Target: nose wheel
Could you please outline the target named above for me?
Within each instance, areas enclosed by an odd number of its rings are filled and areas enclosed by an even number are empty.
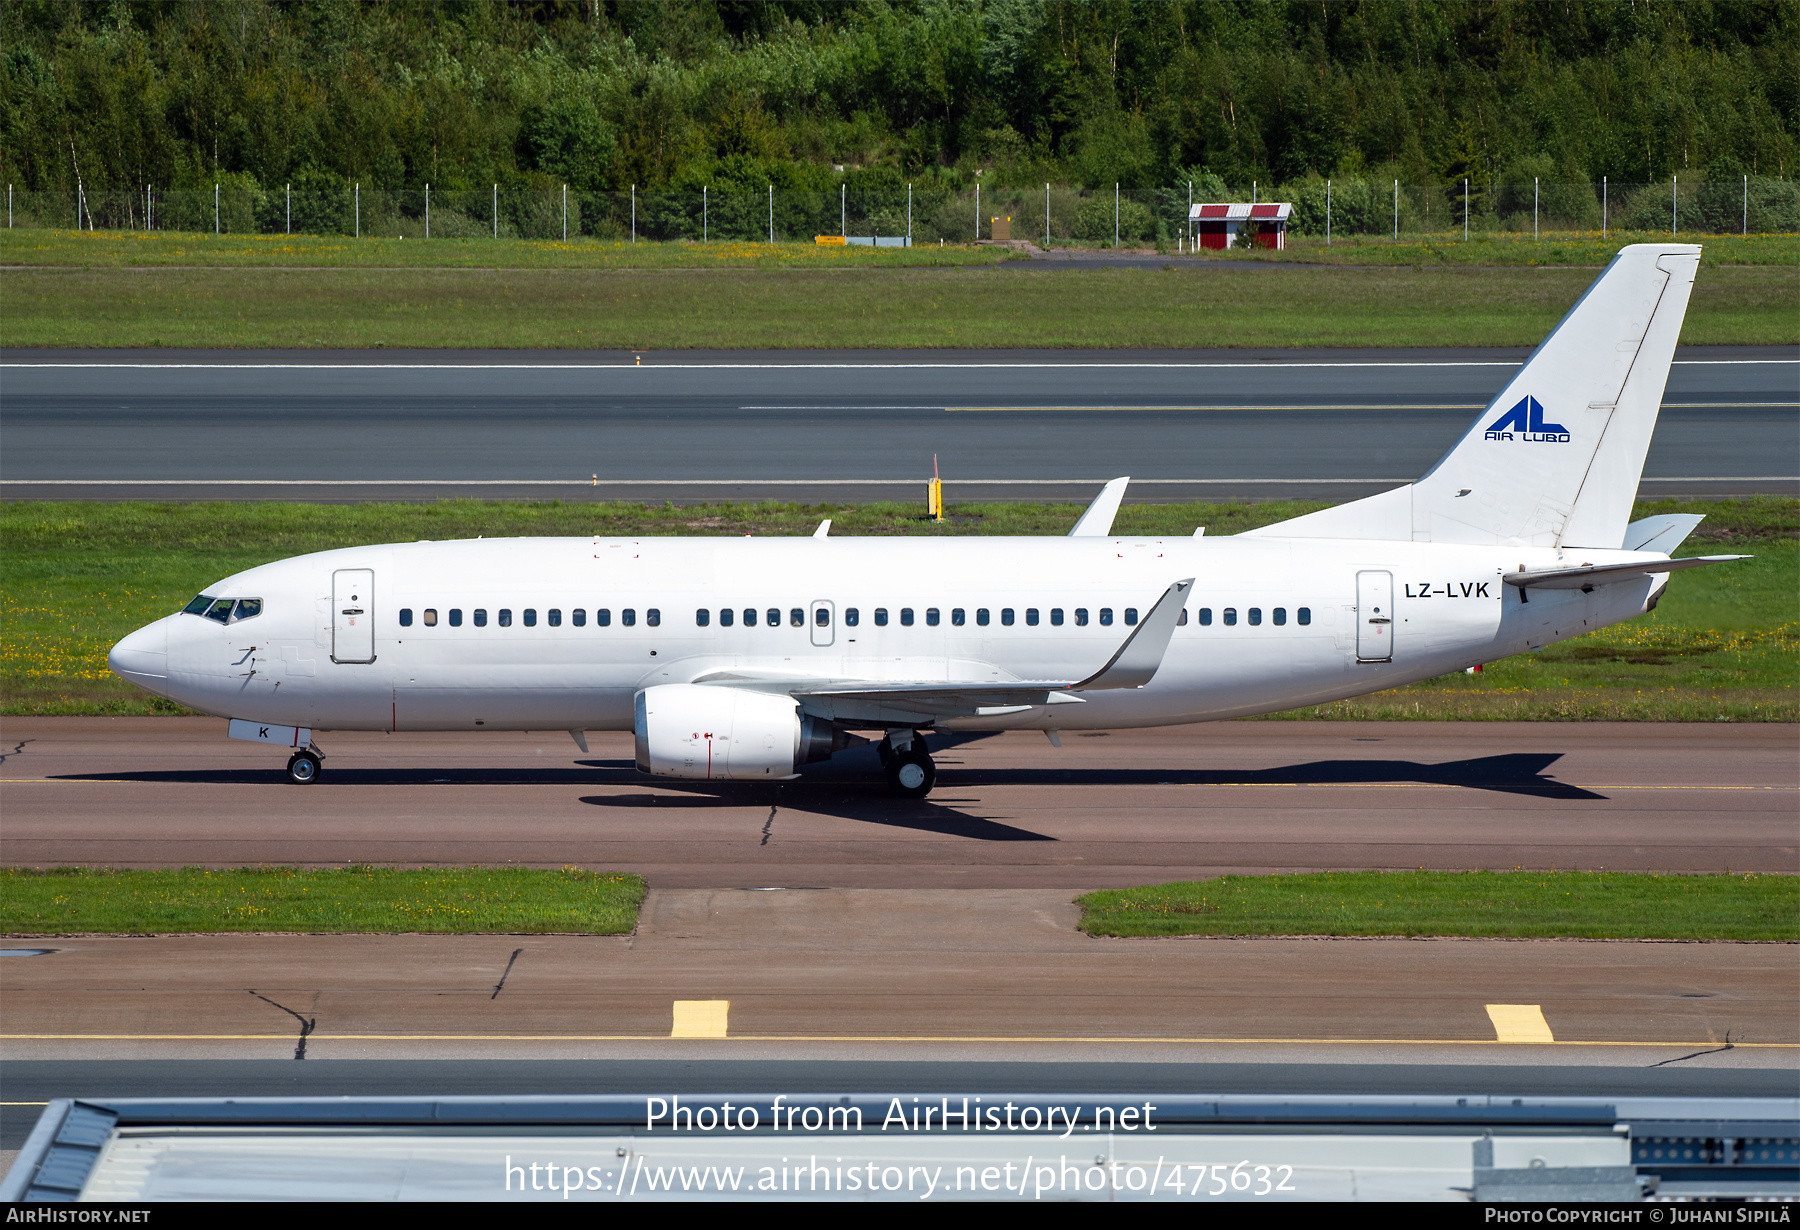
[[[288,762],[286,771],[288,779],[291,783],[300,785],[311,784],[317,780],[322,770],[321,758],[315,753],[309,750],[302,750],[294,753]]]

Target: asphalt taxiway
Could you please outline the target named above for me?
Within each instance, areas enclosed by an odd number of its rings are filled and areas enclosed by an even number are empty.
[[[387,500],[445,498],[915,500],[937,453],[952,499],[1085,499],[1108,477],[1133,475],[1133,500],[1240,498],[1350,499],[1413,479],[1444,453],[1529,353],[1518,349],[658,352],[380,351],[0,351],[1,484],[10,498]],[[1800,355],[1793,347],[1700,347],[1678,352],[1640,493],[1711,496],[1800,490]]]
[[[638,775],[629,734],[592,733],[584,756],[565,733],[321,733],[326,775],[312,787],[286,784],[280,749],[227,740],[216,718],[0,718],[0,803],[6,814],[0,861],[12,865],[494,864],[581,865],[639,872],[661,888],[1099,888],[1236,872],[1370,868],[1590,868],[1692,872],[1800,872],[1794,767],[1800,736],[1790,724],[1237,722],[1139,731],[1067,732],[1059,749],[1034,732],[938,741],[939,785],[926,801],[899,801],[887,794],[872,752],[859,748],[782,785],[677,782]]]

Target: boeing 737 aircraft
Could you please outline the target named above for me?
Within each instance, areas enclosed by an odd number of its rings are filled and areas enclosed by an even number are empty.
[[[1278,711],[1395,687],[1561,641],[1652,610],[1675,570],[1742,557],[1669,558],[1701,517],[1675,514],[1627,524],[1699,259],[1699,247],[1669,243],[1625,247],[1449,453],[1417,483],[1230,538],[1128,538],[1110,534],[1126,480],[1111,482],[1066,538],[857,539],[828,537],[829,521],[811,538],[494,539],[350,547],[267,564],[220,580],[179,612],[126,636],[110,653],[111,669],[136,686],[229,721],[229,735],[290,747],[289,780],[309,784],[321,775],[317,731],[567,730],[584,751],[586,730],[635,731],[638,769],[655,777],[781,781],[843,749],[875,740],[894,791],[923,797],[936,776],[923,732],[1120,728],[1197,722]]]

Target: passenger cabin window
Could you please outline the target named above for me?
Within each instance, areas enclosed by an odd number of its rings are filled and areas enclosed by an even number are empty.
[[[1223,613],[1223,624],[1226,626],[1236,626],[1238,619],[1238,614],[1236,608],[1224,608]]]
[[[902,626],[912,626],[914,623],[914,612],[912,608],[902,608],[900,612],[900,622]]]
[[[734,626],[735,616],[734,610],[729,608],[720,609],[719,616],[719,625],[722,627],[730,627]],[[704,626],[704,620],[701,625]]]
[[[803,627],[805,622],[805,611],[801,608],[792,608],[789,613],[790,625],[793,627]]]
[[[1188,625],[1189,619],[1187,610],[1184,607],[1178,614],[1176,625],[1179,627]]]
[[[926,617],[926,624],[929,626],[939,626],[941,617],[939,608],[928,608],[925,613]]]
[[[562,610],[555,608],[547,610],[547,625],[553,627],[559,627],[562,623]]]
[[[757,612],[751,608],[746,608],[743,612],[743,626],[750,627],[756,626],[758,619]]]
[[[198,615],[204,615],[209,609],[215,600],[211,595],[199,594],[183,608],[183,613]]]
[[[858,627],[860,616],[858,608],[850,607],[844,611],[844,624],[849,627]]]
[[[773,608],[766,610],[766,621],[768,626],[775,627],[780,625],[780,610]]]
[[[814,621],[816,626],[821,627],[825,627],[829,625],[830,621],[830,613],[828,607],[820,606],[814,611]]]
[[[1310,625],[1312,616],[1310,608],[1305,607],[1297,608],[1296,615],[1296,620],[1299,625],[1304,626]]]
[[[528,608],[523,610],[523,624],[527,627],[534,627],[537,623],[537,610],[534,608]]]
[[[1026,624],[1029,626],[1037,626],[1039,623],[1039,610],[1036,608],[1028,608],[1026,611]]]
[[[889,615],[886,608],[877,608],[874,613],[874,621],[877,626],[887,626],[889,619]]]
[[[1077,608],[1074,613],[1076,626],[1087,626],[1089,622],[1089,611],[1085,608]]]
[[[986,608],[978,608],[976,612],[976,622],[978,626],[988,626],[990,622],[990,611]]]
[[[1015,621],[1015,613],[1013,608],[1003,608],[1001,611],[1001,622],[1003,626],[1012,626]]]
[[[964,609],[960,608],[954,608],[951,612],[951,622],[953,626],[964,626],[966,622],[966,613]]]
[[[1252,626],[1260,626],[1263,618],[1263,613],[1261,608],[1248,608],[1248,623]]]
[[[477,627],[485,627],[488,622],[488,613],[486,609],[476,608],[473,613],[473,625]]]
[[[660,624],[660,610],[656,608],[646,609],[645,618],[646,625],[650,627],[658,627]]]
[[[237,600],[233,616],[233,623],[255,617],[261,614],[263,605],[263,600],[259,598],[250,598]]]
[[[1052,626],[1062,626],[1064,623],[1064,611],[1060,608],[1053,608],[1050,612],[1050,622]]]
[[[607,627],[611,625],[612,619],[611,609],[601,608],[596,610],[595,617],[596,625],[600,627]]]
[[[1101,626],[1111,626],[1113,622],[1113,612],[1111,608],[1101,608],[1099,612],[1099,622]]]
[[[1285,608],[1273,608],[1272,615],[1272,621],[1275,626],[1284,626],[1287,621],[1287,612]]]
[[[462,626],[463,620],[463,611],[459,608],[452,608],[449,612],[448,619],[449,625],[453,627],[458,627]]]
[[[585,609],[578,608],[571,611],[571,619],[573,626],[582,627],[586,625],[586,614]]]
[[[497,624],[501,627],[508,627],[512,625],[513,619],[513,614],[511,608],[503,608],[498,611]]]
[[[696,609],[696,625],[700,627],[705,627],[709,626],[710,620],[710,612],[707,608]]]
[[[426,608],[423,613],[423,617],[422,621],[424,626],[433,627],[437,625],[438,621],[438,611],[433,608]]]
[[[1213,615],[1212,608],[1199,608],[1198,615],[1198,621],[1201,626],[1210,626],[1213,622]]]
[[[628,627],[635,626],[637,615],[636,610],[631,608],[626,608],[621,611],[620,615],[621,625]]]
[[[1126,608],[1124,613],[1126,626],[1133,626],[1137,624],[1138,620],[1138,612],[1136,608]]]
[[[413,622],[413,611],[409,608],[402,608],[399,612],[399,625],[402,627],[410,627]]]

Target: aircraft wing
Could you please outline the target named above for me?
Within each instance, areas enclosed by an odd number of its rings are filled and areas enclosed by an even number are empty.
[[[1529,570],[1503,574],[1502,579],[1506,584],[1519,588],[1570,589],[1585,589],[1601,585],[1626,581],[1648,574],[1669,572],[1752,557],[1736,555],[1722,555],[1598,565],[1585,565],[1572,568]]]
[[[1153,678],[1162,661],[1193,578],[1173,583],[1099,671],[1081,680],[953,680],[907,681],[834,679],[818,676],[795,676],[749,669],[721,670],[697,677],[691,682],[789,694],[819,716],[841,721],[925,725],[955,717],[1000,716],[1039,706],[1082,702],[1081,691],[1142,688]]]

